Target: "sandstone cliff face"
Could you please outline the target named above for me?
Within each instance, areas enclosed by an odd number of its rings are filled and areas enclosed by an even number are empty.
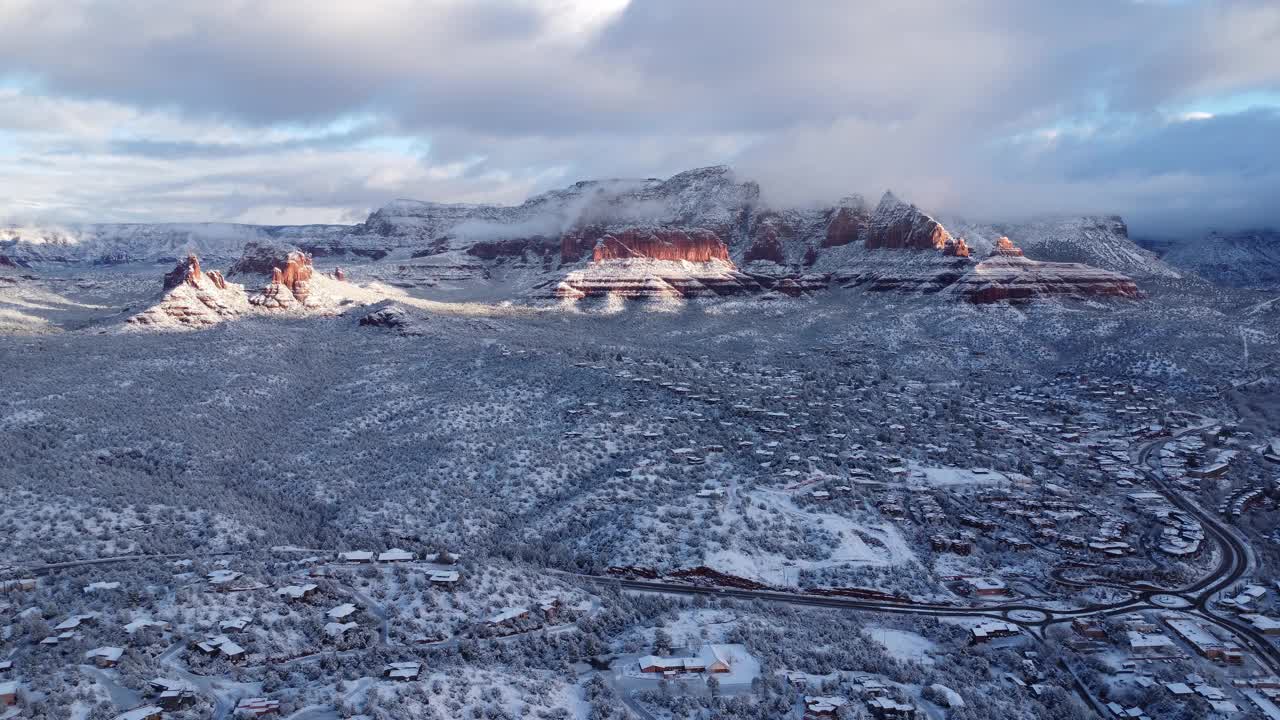
[[[916,207],[900,200],[890,192],[886,192],[869,221],[865,244],[868,249],[882,248],[895,249],[942,250],[952,238],[950,234],[935,220]]]
[[[682,230],[667,228],[627,228],[619,231],[598,233],[590,261],[584,268],[571,271],[552,287],[549,296],[563,300],[575,300],[609,296],[632,299],[679,299],[730,295],[756,291],[761,289],[750,277],[739,272],[730,259],[727,245],[715,232],[701,228]],[[567,249],[572,253],[585,238],[597,233],[589,232],[566,237]]]
[[[599,262],[611,260],[640,259],[702,263],[713,261],[729,262],[729,253],[726,244],[713,232],[703,229],[694,229],[687,232],[679,230],[631,228],[620,232],[606,234],[598,239],[593,249],[592,262]]]
[[[835,209],[827,225],[822,244],[822,248],[838,247],[852,244],[862,241],[867,235],[870,224],[871,216],[861,198],[848,198]]]

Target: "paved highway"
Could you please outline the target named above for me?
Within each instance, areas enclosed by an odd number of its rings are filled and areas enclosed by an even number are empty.
[[[1146,583],[1113,586],[1135,593],[1131,599],[1067,609],[1024,602],[970,606],[908,600],[893,601],[824,596],[805,593],[703,586],[661,581],[586,575],[578,576],[593,582],[614,585],[626,590],[687,595],[702,595],[815,607],[906,614],[987,618],[1002,620],[1030,630],[1036,630],[1079,617],[1116,615],[1139,610],[1180,610],[1220,627],[1240,639],[1271,672],[1280,674],[1280,651],[1264,636],[1233,618],[1216,613],[1209,605],[1215,595],[1240,580],[1249,569],[1249,552],[1245,544],[1216,518],[1166,483],[1162,471],[1149,465],[1150,456],[1170,440],[1209,427],[1210,424],[1185,429],[1168,437],[1150,441],[1139,449],[1136,460],[1148,481],[1176,507],[1197,519],[1219,549],[1219,562],[1212,572],[1183,588],[1159,588]],[[1162,600],[1186,606],[1174,609],[1156,600],[1156,596],[1165,596]]]

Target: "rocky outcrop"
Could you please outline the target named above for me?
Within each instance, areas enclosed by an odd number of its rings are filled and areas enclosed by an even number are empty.
[[[359,325],[392,329],[403,329],[409,325],[408,313],[403,307],[396,305],[387,305],[374,310],[360,318]]]
[[[168,273],[164,276],[163,289],[167,291],[184,284],[197,288],[201,287],[204,281],[204,275],[201,270],[199,259],[193,254],[189,254],[185,259],[181,261]]]
[[[522,258],[530,254],[541,257],[552,251],[548,238],[538,236],[531,238],[522,238],[502,240],[478,241],[467,248],[466,254],[485,260],[493,260],[505,258]]]
[[[15,268],[19,267],[19,263],[5,254],[0,254],[0,267]]]
[[[890,249],[943,250],[951,236],[941,224],[915,206],[902,201],[890,192],[886,192],[870,219],[866,234],[865,246],[870,249],[885,248]]]
[[[209,326],[241,315],[248,310],[248,299],[243,286],[227,282],[218,271],[201,271],[199,259],[191,253],[176,265],[163,279],[163,294],[158,302],[151,307],[129,318],[127,323],[141,327],[189,328]]]
[[[998,238],[992,251],[992,256],[1017,257],[1024,257],[1023,250],[1013,245],[1012,241],[1006,236]]]
[[[839,247],[856,243],[862,241],[867,234],[870,224],[870,216],[864,203],[861,198],[854,197],[846,199],[833,212],[827,224],[822,243],[823,248]]]
[[[744,263],[750,263],[758,261],[770,262],[782,265],[786,263],[785,251],[782,236],[785,231],[785,227],[779,215],[775,213],[767,213],[761,215],[757,220],[752,231],[750,244],[742,258]]]
[[[956,257],[970,257],[971,251],[964,238],[956,238],[952,237],[947,240],[942,250],[943,256]]]
[[[249,298],[249,302],[256,306],[271,309],[291,309],[301,305],[311,305],[311,286],[314,270],[311,256],[299,250],[269,244],[251,243],[246,246],[244,255],[231,267],[230,272],[233,276],[248,274],[259,275],[269,275],[270,279],[260,291]]]
[[[281,281],[282,275],[277,271],[273,276],[272,280],[258,292],[249,297],[250,304],[262,308],[276,310],[289,310],[297,308],[300,303],[299,299],[295,296],[290,286]]]

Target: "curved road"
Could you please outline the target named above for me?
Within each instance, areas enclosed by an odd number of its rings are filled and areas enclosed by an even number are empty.
[[[816,607],[921,615],[974,617],[1001,620],[1032,630],[1041,630],[1048,626],[1081,617],[1114,615],[1140,610],[1179,610],[1213,624],[1239,638],[1272,673],[1280,674],[1280,651],[1264,636],[1233,618],[1216,613],[1208,604],[1216,595],[1241,579],[1249,569],[1249,550],[1243,542],[1212,515],[1165,483],[1162,471],[1149,467],[1150,455],[1170,440],[1209,427],[1211,423],[1185,429],[1169,436],[1151,441],[1140,447],[1136,459],[1145,477],[1171,504],[1199,521],[1207,536],[1212,538],[1219,548],[1220,560],[1212,572],[1187,586],[1179,588],[1159,588],[1146,583],[1115,587],[1135,593],[1134,597],[1118,602],[1063,609],[1021,602],[972,606],[925,602],[872,600],[775,591],[701,586],[652,580],[642,580],[590,575],[577,576],[592,582],[614,585],[626,590],[687,595],[703,595]],[[1160,594],[1180,601],[1186,607],[1169,607],[1154,600]]]

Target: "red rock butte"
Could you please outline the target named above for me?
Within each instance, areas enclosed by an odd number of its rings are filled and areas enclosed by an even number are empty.
[[[292,251],[287,254],[285,268],[273,267],[271,282],[288,288],[298,301],[304,302],[309,293],[310,283],[313,273],[313,266],[311,257],[305,253],[298,251]]]

